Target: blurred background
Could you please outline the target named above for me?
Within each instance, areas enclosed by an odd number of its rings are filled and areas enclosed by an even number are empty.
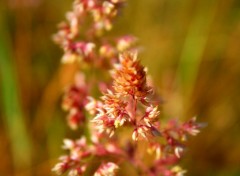
[[[144,51],[139,55],[143,63],[147,66],[157,88],[164,100],[163,116],[167,118],[175,117],[185,120],[197,115],[199,121],[209,123],[197,137],[191,138],[187,155],[180,165],[188,170],[188,176],[240,176],[240,168],[240,75],[240,0],[129,0],[121,15],[117,19],[112,33],[117,35],[122,34],[131,34],[137,36]],[[0,157],[0,176],[51,175],[51,168],[55,163],[62,152],[61,147],[63,138],[72,135],[65,122],[65,116],[60,107],[61,97],[64,87],[72,81],[74,70],[73,66],[59,64],[63,52],[52,42],[51,37],[57,30],[56,25],[64,19],[65,12],[71,9],[72,1],[58,0],[1,0],[0,5]]]

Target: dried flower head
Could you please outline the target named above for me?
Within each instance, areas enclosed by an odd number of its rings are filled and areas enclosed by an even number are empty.
[[[143,98],[147,96],[151,91],[151,88],[147,86],[146,79],[146,70],[140,63],[137,59],[137,52],[125,52],[119,56],[120,63],[119,64],[115,64],[114,69],[111,73],[114,80],[113,86],[115,91],[115,92],[121,96],[125,96],[130,95],[135,97],[136,98]]]

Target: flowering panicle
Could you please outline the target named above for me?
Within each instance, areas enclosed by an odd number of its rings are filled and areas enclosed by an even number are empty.
[[[133,48],[137,38],[129,35],[118,37],[111,39],[102,39],[104,32],[110,30],[114,19],[119,12],[124,1],[125,0],[75,0],[71,11],[66,14],[66,21],[59,24],[59,30],[53,37],[54,41],[64,50],[64,54],[62,58],[62,63],[74,63],[77,59],[81,63],[85,62],[94,67],[98,67],[104,70],[109,67],[112,63],[117,61],[117,57],[118,53]],[[70,112],[67,117],[69,125],[73,129],[77,129],[81,123],[85,118],[83,111],[86,104],[88,104],[86,90],[91,89],[91,86],[85,83],[85,90],[81,87],[73,85],[65,92],[65,97],[63,101],[63,106],[65,110]],[[94,113],[95,109],[90,113]],[[89,19],[91,19],[89,26]],[[91,107],[88,106],[87,109]],[[80,64],[80,66],[84,64]]]
[[[121,167],[121,162],[128,163],[135,168],[137,175],[159,176],[183,176],[186,171],[177,165],[184,154],[186,147],[186,141],[189,135],[196,136],[204,125],[196,122],[196,118],[191,119],[185,123],[181,123],[176,120],[171,120],[164,124],[160,123],[160,118],[159,103],[154,100],[157,95],[153,93],[153,85],[149,83],[147,69],[139,62],[137,50],[134,48],[137,40],[135,37],[129,35],[113,38],[106,37],[104,33],[112,29],[113,21],[121,8],[125,0],[74,0],[72,11],[68,12],[66,16],[66,21],[59,25],[59,31],[54,36],[54,40],[65,51],[61,62],[79,64],[80,73],[76,74],[76,78],[75,83],[66,90],[64,95],[62,107],[68,114],[67,118],[69,126],[73,129],[83,126],[83,132],[82,137],[78,140],[65,139],[63,148],[69,153],[61,157],[59,163],[52,169],[58,176],[66,173],[70,176],[80,176],[88,174],[91,170],[94,176],[114,176]],[[110,74],[113,80],[109,83],[101,81],[101,74],[88,78],[87,83],[85,80],[84,71],[86,63],[88,64],[90,69],[96,69],[103,72],[111,68]],[[99,89],[104,95],[99,99],[93,98],[90,93],[99,84]],[[146,144],[143,151],[138,144]],[[124,128],[128,130],[119,130]],[[151,161],[150,165],[147,161]]]
[[[100,131],[101,132],[106,131],[112,135],[117,127],[123,126],[126,121],[130,122],[133,126],[135,128],[132,136],[135,141],[140,137],[147,139],[147,136],[156,135],[160,135],[154,124],[157,121],[159,114],[158,108],[150,104],[148,107],[145,107],[145,112],[142,116],[138,115],[141,113],[137,110],[138,102],[144,106],[141,101],[142,100],[146,99],[148,95],[152,93],[152,88],[147,85],[146,74],[146,70],[140,63],[137,59],[137,53],[132,53],[128,52],[123,54],[119,56],[119,63],[114,65],[114,70],[110,71],[114,80],[113,85],[113,91],[109,91],[102,97],[103,105],[99,112],[93,120],[94,123],[96,123]]]
[[[137,54],[129,52],[119,56],[119,63],[115,64],[111,74],[114,80],[113,83],[113,91],[107,91],[102,98],[102,106],[98,107],[98,112],[92,121],[101,134],[102,133],[106,132],[110,137],[113,136],[117,128],[125,125],[133,127],[132,138],[134,142],[143,139],[149,141],[148,152],[155,155],[154,165],[147,171],[148,174],[159,175],[159,174],[172,176],[181,175],[186,172],[178,167],[168,167],[170,166],[174,166],[183,156],[185,149],[185,142],[187,138],[187,135],[196,135],[199,131],[199,130],[203,125],[196,123],[196,118],[194,118],[185,123],[181,124],[173,120],[168,122],[167,126],[160,126],[159,119],[160,111],[158,110],[158,106],[154,105],[149,99],[148,96],[152,94],[152,87],[148,86],[146,76],[146,70],[137,59]],[[165,141],[162,143],[159,141]]]

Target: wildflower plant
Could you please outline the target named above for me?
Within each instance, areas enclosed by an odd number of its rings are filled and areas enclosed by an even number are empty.
[[[195,117],[184,123],[181,123],[176,120],[170,120],[165,124],[161,124],[159,104],[152,99],[158,95],[154,92],[154,88],[149,84],[147,70],[140,62],[138,58],[138,51],[135,45],[136,38],[129,35],[113,38],[106,35],[107,31],[111,30],[113,25],[113,21],[118,14],[123,5],[124,0],[74,0],[72,11],[68,12],[66,16],[66,21],[59,25],[59,31],[54,36],[54,40],[65,51],[62,60],[63,64],[70,63],[79,65],[79,72],[76,74],[75,83],[67,88],[63,100],[63,109],[68,112],[67,121],[71,129],[75,130],[79,128],[84,129],[79,140],[64,139],[63,149],[67,150],[68,154],[60,157],[58,162],[52,170],[58,175],[66,173],[70,176],[90,175],[99,176],[114,176],[124,168],[124,164],[128,163],[137,175],[144,175],[155,176],[159,175],[168,176],[179,176],[187,172],[177,165],[179,161],[182,157],[186,148],[185,144],[189,135],[194,135],[198,134],[202,124],[196,123]],[[89,70],[98,70],[102,75],[109,73],[111,77],[110,81],[103,80],[99,77],[86,75]],[[100,98],[93,93],[96,86],[103,95]]]

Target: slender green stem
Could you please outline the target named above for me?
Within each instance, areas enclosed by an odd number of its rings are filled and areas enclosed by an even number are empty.
[[[9,33],[4,24],[4,13],[2,9],[0,9],[0,16],[0,74],[1,82],[0,86],[1,94],[3,105],[3,110],[4,118],[3,120],[5,124],[7,132],[9,136],[11,144],[11,149],[14,165],[15,170],[17,170],[30,167],[31,162],[31,146],[29,137],[27,133],[26,127],[24,123],[23,116],[20,105],[18,91],[18,87],[16,79],[16,75],[12,61],[10,45],[9,41],[10,41]]]
[[[209,35],[211,25],[214,18],[215,12],[216,12],[217,2],[216,0],[211,0],[209,1],[199,1],[199,4],[195,15],[193,18],[188,31],[183,48],[182,54],[180,60],[177,75],[177,77],[181,84],[181,90],[183,91],[184,89],[184,95],[187,101],[189,99],[192,93],[196,80],[201,61],[207,42]],[[204,14],[201,12],[205,12]]]

